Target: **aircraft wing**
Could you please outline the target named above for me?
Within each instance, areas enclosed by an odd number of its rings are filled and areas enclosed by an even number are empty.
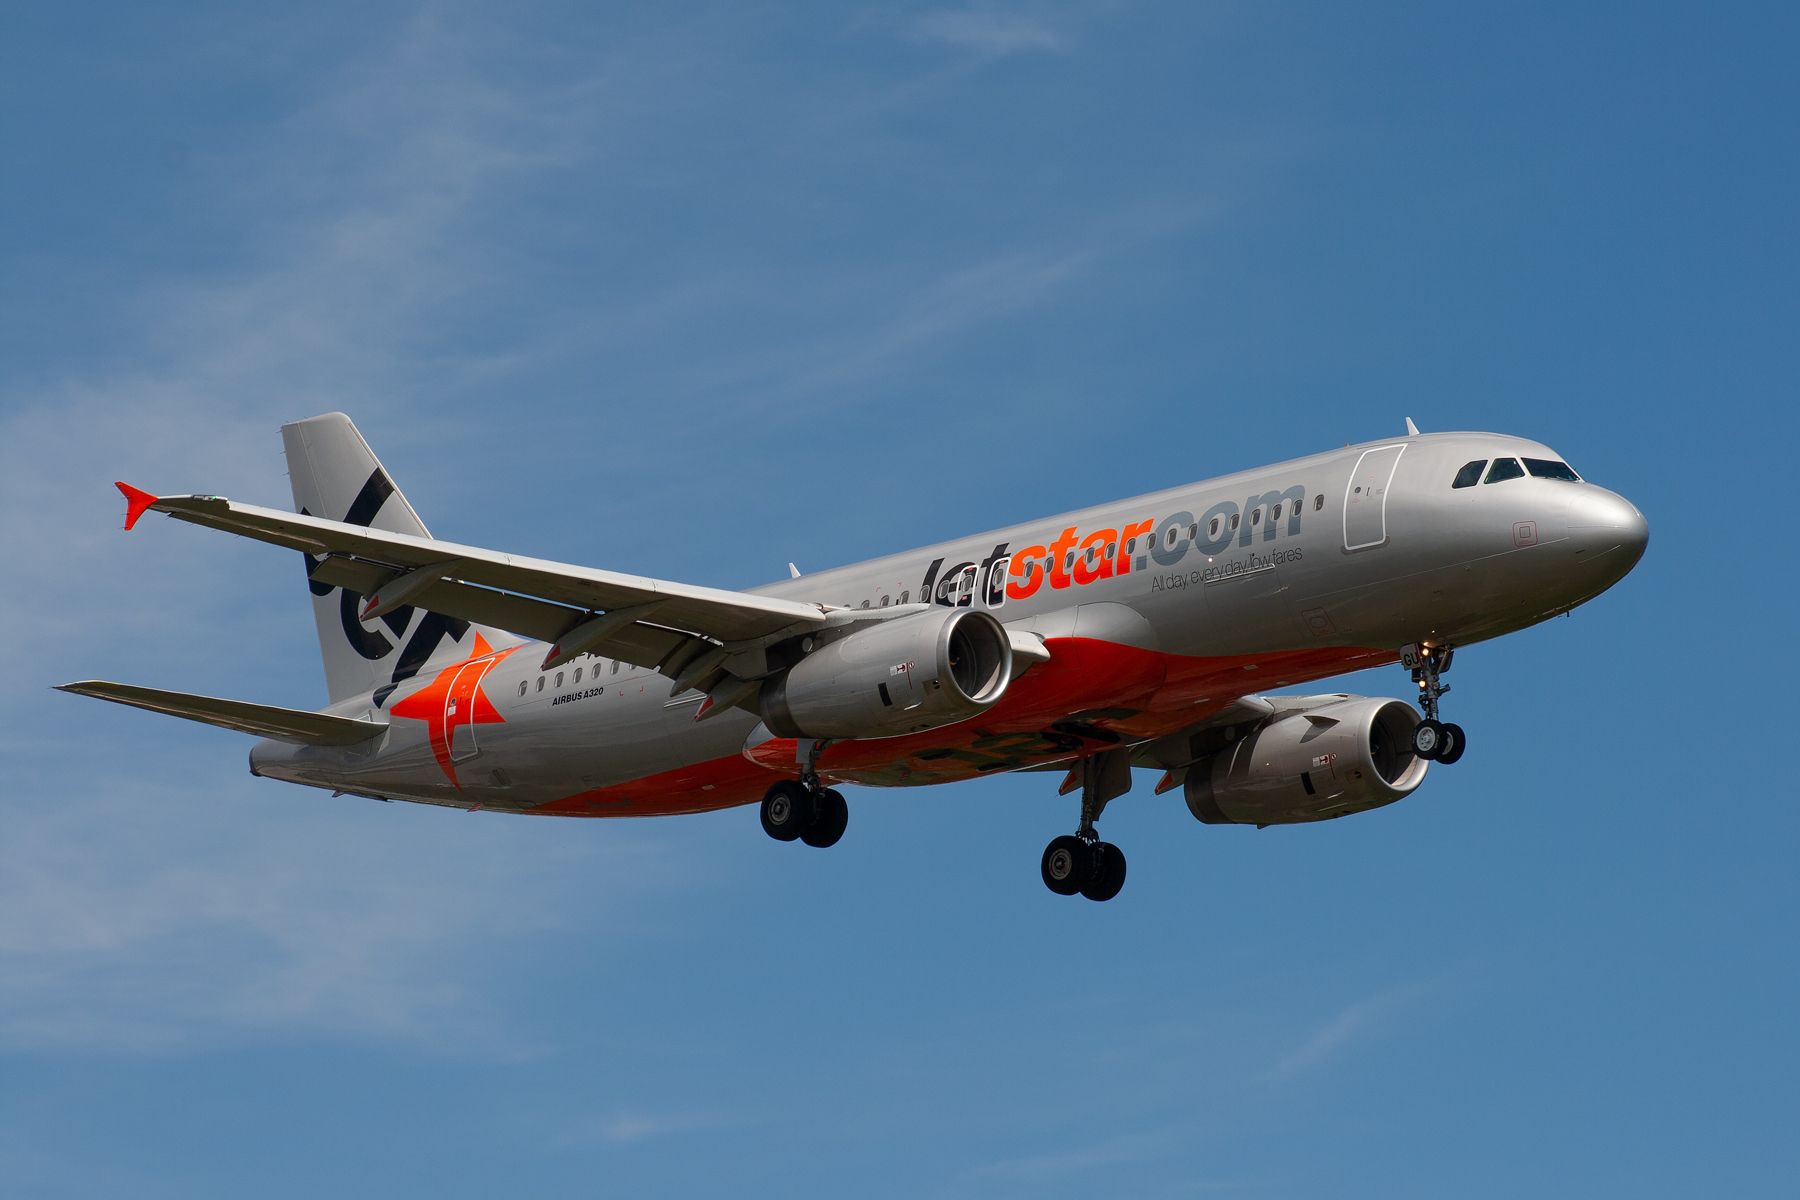
[[[326,746],[347,746],[367,741],[383,732],[385,724],[312,712],[95,680],[59,685],[58,689],[291,743]]]
[[[520,556],[238,503],[217,496],[154,496],[120,484],[130,504],[128,529],[145,510],[161,511],[177,519],[301,551],[309,556],[311,579],[364,595],[363,619],[372,619],[405,604],[555,644],[546,667],[590,651],[655,668],[679,680],[691,665],[706,668],[691,681],[763,674],[731,656],[823,623],[826,615],[818,605],[666,581]]]

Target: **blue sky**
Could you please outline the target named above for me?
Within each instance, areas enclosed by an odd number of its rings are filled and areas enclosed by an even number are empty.
[[[1787,1195],[1796,1172],[1794,659],[1795,557],[1786,527],[1796,375],[1796,16],[1757,5],[359,5],[14,6],[0,42],[0,491],[5,501],[0,762],[0,1190],[10,1196],[1414,1196]],[[1572,617],[1459,653],[1447,712],[1471,731],[1469,754],[1400,805],[1313,829],[1204,828],[1144,776],[1104,821],[1132,862],[1127,890],[1106,906],[1059,900],[1036,880],[1037,854],[1075,815],[1044,775],[852,797],[851,830],[829,854],[769,842],[750,809],[656,822],[552,822],[333,798],[247,776],[247,739],[46,691],[91,676],[309,707],[325,700],[305,591],[289,554],[157,520],[126,537],[111,480],[287,505],[278,424],[335,408],[351,413],[439,536],[565,560],[735,587],[1348,443],[1420,427],[1502,430],[1541,439],[1646,511],[1653,540],[1636,573]],[[1370,694],[1409,694],[1398,667],[1344,682]]]

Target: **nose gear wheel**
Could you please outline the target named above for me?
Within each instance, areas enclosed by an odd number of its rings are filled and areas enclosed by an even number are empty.
[[[1401,649],[1402,664],[1411,667],[1412,678],[1420,690],[1420,707],[1425,717],[1414,730],[1411,748],[1420,758],[1448,765],[1460,759],[1466,746],[1465,734],[1460,725],[1440,721],[1440,698],[1451,689],[1440,683],[1439,677],[1450,669],[1454,648],[1448,645],[1432,647],[1417,643]]]

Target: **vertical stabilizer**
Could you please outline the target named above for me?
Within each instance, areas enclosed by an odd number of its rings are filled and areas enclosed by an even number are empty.
[[[318,560],[304,555],[331,703],[373,692],[375,706],[383,706],[396,685],[415,674],[444,641],[461,642],[469,628],[467,623],[404,606],[366,624],[358,619],[361,595],[311,579],[311,572]],[[282,426],[282,431],[296,511],[324,518],[419,537],[431,536],[348,416],[332,413]]]

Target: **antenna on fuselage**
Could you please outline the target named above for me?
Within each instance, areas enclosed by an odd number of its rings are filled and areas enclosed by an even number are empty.
[[[1421,433],[1409,416],[1405,420],[1408,436],[1417,436]]]

